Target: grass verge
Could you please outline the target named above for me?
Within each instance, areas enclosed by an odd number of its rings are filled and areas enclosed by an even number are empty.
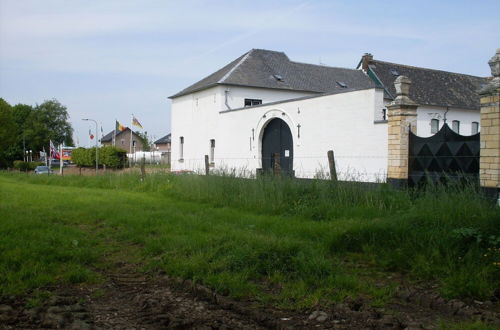
[[[365,281],[367,269],[351,267],[345,260],[361,259],[366,263],[391,271],[405,272],[417,279],[439,281],[443,295],[451,297],[491,298],[499,286],[499,235],[500,211],[481,199],[472,187],[433,188],[418,194],[394,191],[385,186],[371,189],[355,184],[333,184],[323,181],[302,182],[284,179],[242,180],[229,177],[150,175],[142,182],[137,175],[111,175],[95,177],[42,177],[2,174],[1,179],[1,208],[7,210],[7,220],[0,230],[27,223],[26,231],[33,231],[44,222],[50,230],[73,233],[84,246],[98,246],[92,252],[99,254],[106,246],[106,241],[112,239],[124,246],[131,243],[140,246],[145,263],[149,269],[165,269],[171,274],[200,281],[222,292],[238,297],[254,297],[260,301],[296,307],[302,307],[342,300],[347,296],[366,295],[382,305],[394,288],[390,286],[380,288],[372,281]],[[15,246],[20,250],[25,249],[22,234],[2,248],[2,277],[14,288],[36,287],[38,282],[24,281],[22,285],[9,279],[10,266],[3,261]],[[65,258],[57,259],[62,265],[69,265],[76,259],[84,274],[99,258],[94,255],[91,259]],[[45,234],[32,240],[52,245]],[[87,235],[99,227],[99,235]],[[57,244],[71,244],[72,239]],[[37,260],[36,254],[28,259]]]

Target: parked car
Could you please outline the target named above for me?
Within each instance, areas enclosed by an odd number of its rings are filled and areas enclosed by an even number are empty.
[[[37,174],[47,174],[52,173],[52,170],[47,166],[37,166],[34,171],[36,175]]]
[[[54,166],[60,166],[60,160],[58,159],[52,159],[51,161],[51,165]],[[67,160],[63,160],[63,165],[65,166],[69,165],[69,161]]]

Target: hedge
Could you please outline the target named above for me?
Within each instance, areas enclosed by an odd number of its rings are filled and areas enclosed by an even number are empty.
[[[126,165],[127,161],[126,151],[120,148],[112,146],[104,146],[99,148],[98,153],[99,162],[99,166],[105,165],[106,167],[113,168],[122,168]],[[95,167],[95,159],[96,151],[95,147],[93,148],[77,148],[72,151],[72,161],[81,167]]]
[[[15,168],[21,171],[32,171],[38,166],[46,165],[44,163],[40,162],[28,162],[20,160],[17,160],[13,162],[14,169]]]

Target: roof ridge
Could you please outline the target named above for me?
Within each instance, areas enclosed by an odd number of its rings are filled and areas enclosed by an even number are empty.
[[[475,75],[468,74],[455,72],[437,69],[413,66],[409,65],[396,63],[392,62],[383,61],[374,59],[370,62],[379,62],[381,63],[395,65],[410,68],[424,70],[432,71],[441,72],[458,75],[463,76],[467,76],[476,78],[487,79],[488,77],[475,76]]]
[[[335,69],[341,69],[353,71],[359,71],[356,69],[343,67],[326,65],[322,64],[316,64],[303,62],[295,61],[289,61],[292,63],[306,65],[321,67],[323,67]]]
[[[254,50],[255,49],[251,49],[251,50],[247,52],[239,62],[232,68],[220,79],[215,83],[220,84],[221,84],[239,67],[249,56]]]

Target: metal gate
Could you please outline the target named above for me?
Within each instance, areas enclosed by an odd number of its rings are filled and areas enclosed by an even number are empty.
[[[480,133],[470,136],[463,136],[454,132],[446,123],[435,135],[426,138],[420,137],[410,132],[409,137],[409,186],[419,186],[429,182],[438,183],[445,183],[451,180],[479,180]]]

